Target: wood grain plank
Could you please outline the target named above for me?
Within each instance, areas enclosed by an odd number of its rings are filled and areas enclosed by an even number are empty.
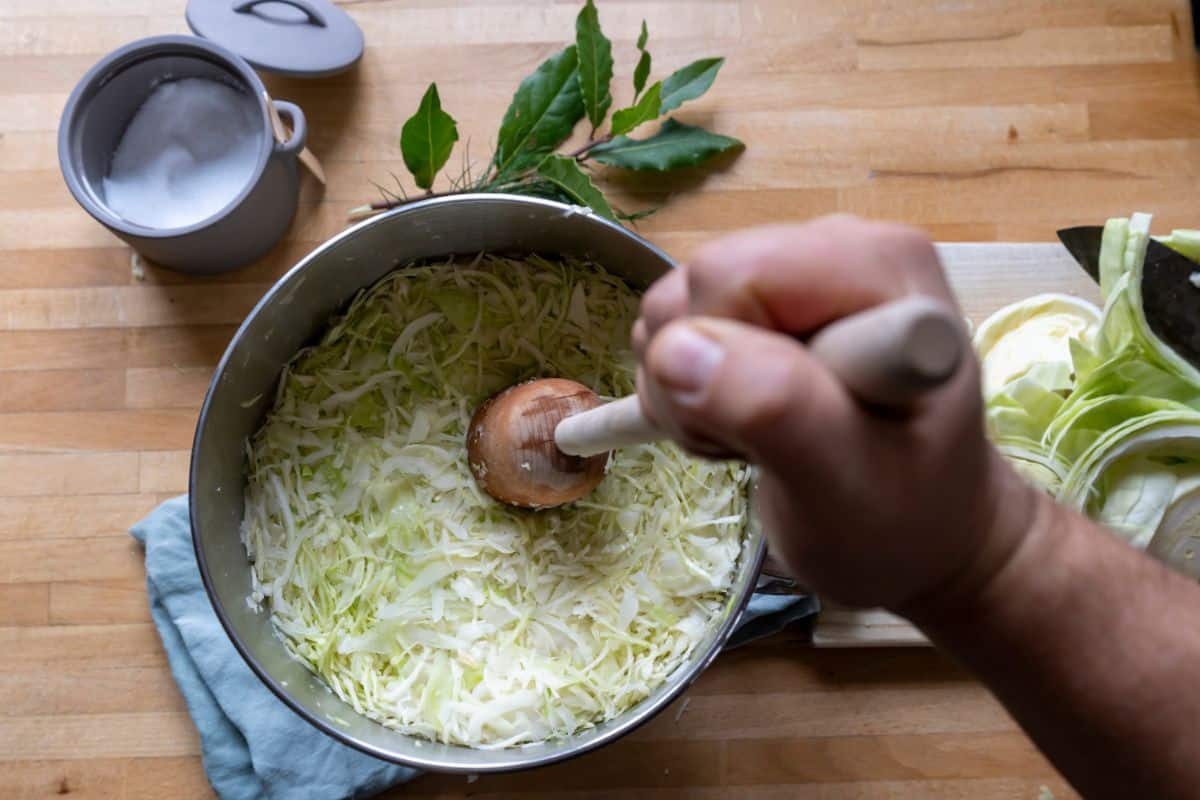
[[[742,213],[759,224],[787,221],[830,213],[837,210],[837,190],[819,189],[751,191],[743,192],[717,192],[690,196],[685,203],[667,207],[642,222],[641,231],[652,238],[662,232],[692,229],[698,227],[714,232],[730,230],[741,226],[737,220]]]
[[[119,579],[89,579],[80,581],[55,581],[49,585],[49,606],[47,622],[58,625],[137,623],[147,621],[149,612],[145,580],[141,575]],[[18,587],[23,584],[7,584]]]
[[[0,331],[0,370],[53,370],[176,367],[181,369],[200,366],[212,367],[218,362],[237,327],[230,325],[153,328],[37,331]]]
[[[199,754],[198,736],[186,712],[127,712],[102,714],[17,716],[6,718],[0,728],[0,761],[45,760],[68,760],[138,756],[185,756]]]
[[[44,170],[51,169],[58,163],[56,137],[48,131],[20,132],[5,131],[0,133],[0,173],[23,170]]]
[[[713,785],[721,782],[721,754],[726,746],[723,742],[709,741],[636,742],[624,738],[587,756],[556,765],[527,772],[481,778],[477,786],[485,782],[489,791],[507,792],[563,792],[583,789],[612,792],[627,787],[680,787],[692,785]],[[460,775],[430,775],[420,780],[421,791],[444,792],[462,788],[465,781]]]
[[[65,204],[58,207],[34,209],[26,208],[0,209],[0,249],[113,247],[118,244],[119,239],[105,228],[97,224],[77,206],[73,207]]]
[[[903,177],[875,181],[869,184],[838,189],[840,210],[871,217],[905,220],[925,220],[931,223],[964,222],[990,217],[998,224],[1041,220],[1049,230],[1143,210],[1157,215],[1156,223],[1166,229],[1186,226],[1184,220],[1195,217],[1182,195],[1189,180],[1168,178],[1152,181],[1132,180],[1126,176],[1085,174],[1076,176],[1071,184],[1072,206],[1070,210],[1063,209],[1061,176],[1051,173],[1026,172],[993,174],[968,182],[950,180],[932,181]],[[993,208],[994,202],[988,197],[998,195],[1022,198],[1023,207]]]
[[[124,406],[126,398],[126,375],[122,370],[82,369],[78,370],[44,370],[8,371],[0,381],[0,414],[29,411],[74,411],[88,409],[112,409]]]
[[[213,370],[207,367],[190,367],[186,368],[136,368],[124,371],[125,387],[124,405],[128,408],[176,408],[199,409],[207,390]]]
[[[50,370],[124,368],[128,361],[128,334],[119,330],[95,331],[22,331],[14,332],[0,331],[0,370]]]
[[[0,95],[0,128],[6,131],[21,132],[54,130],[66,100],[66,95],[55,93],[39,94],[16,93]],[[4,52],[5,31],[0,31],[0,55]]]
[[[76,17],[103,15],[111,13],[114,9],[111,0],[48,0],[35,4],[26,3],[21,0],[0,0],[0,15],[6,19]],[[121,0],[119,8],[123,15],[149,15],[163,5],[155,0]]]
[[[1194,134],[1200,121],[1200,112],[1195,105],[1200,96],[1200,92],[1196,92],[1184,102],[1176,102],[1174,98],[1148,97],[1133,103],[1126,101],[1099,100],[1088,103],[1089,124],[1095,138],[1107,140],[1150,140],[1183,138]]]
[[[852,780],[901,780],[918,778],[1021,777],[1040,779],[1052,778],[1055,773],[1024,735],[1018,733],[984,734],[953,734],[834,737],[810,739],[762,739],[729,742],[726,781],[733,785],[767,783],[816,783]]]
[[[19,668],[30,668],[37,664],[44,668],[69,662],[73,668],[128,668],[149,667],[166,668],[166,661],[156,629],[149,623],[138,624],[0,627],[0,672],[14,672]]]
[[[73,800],[111,800],[125,797],[127,760],[122,759],[95,759],[84,761],[34,761],[0,762],[0,795],[11,800],[60,800],[64,795]]]
[[[1054,0],[1050,2],[1011,2],[1000,7],[987,2],[961,2],[950,5],[932,0],[914,0],[900,4],[888,4],[863,0],[845,0],[835,5],[806,0],[783,2],[776,0],[740,0],[743,32],[756,37],[786,36],[811,18],[846,19],[860,22],[859,30],[938,30],[938,22],[948,31],[979,30],[990,32],[1038,27],[1085,27],[1105,25],[1124,25],[1168,22],[1169,14],[1180,11],[1181,4],[1175,0],[1148,0],[1138,3],[1104,0]]]
[[[142,454],[139,475],[139,487],[142,492],[171,493],[179,493],[187,491],[191,451],[187,450],[177,450],[175,451],[147,452]]]
[[[128,762],[125,789],[125,800],[160,800],[164,798],[186,798],[198,800],[216,797],[196,758],[177,758],[133,759]]]
[[[0,328],[11,330],[42,330],[47,329],[160,327],[194,325],[239,324],[268,287],[255,284],[208,284],[194,286],[134,286],[126,287],[0,290]]]
[[[110,9],[109,13],[82,18],[73,15],[18,18],[8,22],[0,32],[0,57],[12,55],[41,55],[89,53],[99,56],[136,39],[156,34],[175,33],[189,33],[181,14],[166,15],[161,7],[156,15],[140,14],[120,17],[112,13],[119,9]]]
[[[15,497],[0,497],[0,540],[40,540],[60,538],[83,538],[103,536],[127,536],[129,528],[156,506],[159,501],[157,495],[128,494],[82,494],[74,484],[68,494]],[[130,466],[134,470],[131,484],[136,487],[138,463],[134,460]]]
[[[569,40],[577,11],[573,4],[522,4],[509,2],[463,6],[424,7],[407,4],[363,5],[353,10],[356,21],[373,32],[371,38],[376,46],[395,46],[424,43],[437,39],[465,44],[489,42],[559,42]],[[644,18],[659,40],[675,38],[713,38],[740,33],[738,4],[729,0],[714,0],[710,2],[659,2],[611,3],[604,9],[603,25],[607,34],[618,39],[633,40]]]
[[[1117,27],[1031,28],[994,33],[946,30],[935,26],[944,20],[930,20],[922,30],[885,30],[881,27],[857,39],[859,69],[871,71],[906,69],[987,68],[1154,62],[1170,62],[1174,55],[1174,37],[1170,25],[1154,25]]]
[[[46,249],[18,249],[0,250],[0,289],[65,288],[133,285],[139,283],[132,276],[132,252],[128,247],[115,245],[110,247]],[[283,243],[258,262],[245,268],[219,276],[222,283],[271,283],[303,256],[319,245],[320,241],[289,240]],[[162,268],[143,260],[143,285],[193,285],[211,282],[211,278],[192,276]]]
[[[678,262],[684,262],[702,246],[721,234],[695,231],[663,231],[647,236],[651,241],[662,249]],[[984,242],[999,238],[996,225],[988,223],[967,223],[963,224],[947,223],[936,225],[925,225],[921,226],[933,240],[944,242]],[[1054,234],[1042,227],[1035,229],[1041,237],[1048,240],[1053,239]]]
[[[205,326],[131,329],[123,332],[127,357],[122,366],[128,367],[213,367],[219,362],[237,326]]]
[[[0,626],[17,626],[46,625],[50,622],[49,607],[49,585],[44,583],[0,583]]]
[[[105,453],[0,454],[0,497],[23,497],[41,495],[82,495],[132,492],[138,489],[138,454],[131,452],[109,452]],[[7,416],[0,415],[0,439],[7,424]]]
[[[854,689],[834,693],[827,691],[705,695],[689,693],[688,702],[676,701],[675,708],[659,715],[632,736],[639,741],[685,739],[691,740],[806,739],[828,736],[885,735],[917,730],[927,733],[1009,732],[1016,726],[997,702],[970,683],[959,686],[904,687],[900,689]],[[795,706],[804,708],[804,714],[795,714]]]
[[[0,427],[0,450],[38,449],[100,451],[128,448],[143,450],[161,450],[178,449],[190,446],[197,416],[189,410],[118,410],[114,411],[98,411],[49,413],[29,412],[4,415]]]
[[[144,575],[142,550],[133,538],[98,537],[64,539],[0,541],[0,583],[34,583],[60,581],[77,581],[138,580]]]
[[[49,674],[40,669],[6,671],[0,675],[0,726],[4,725],[7,717],[39,715],[75,715],[132,712],[167,712],[186,711],[186,705],[169,671],[153,667],[111,667],[95,669],[77,668],[73,665],[67,665]]]
[[[0,289],[53,288],[129,285],[135,283],[132,271],[132,251],[123,245],[105,248],[65,249],[50,250],[38,249],[13,249],[0,251]],[[4,139],[0,139],[0,156],[2,156]]]
[[[58,169],[26,170],[14,170],[10,169],[5,171],[5,192],[0,193],[0,209],[45,208],[64,207],[74,202]]]

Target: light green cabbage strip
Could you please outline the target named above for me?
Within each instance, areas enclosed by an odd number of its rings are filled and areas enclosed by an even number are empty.
[[[1053,295],[1039,296],[1001,310],[982,325],[975,339],[984,369],[989,433],[1000,449],[1023,475],[1064,502],[1086,512],[1131,542],[1200,577],[1194,546],[1200,542],[1200,472],[1200,372],[1149,331],[1143,311],[1140,288],[1150,225],[1150,215],[1136,214],[1129,219],[1110,219],[1105,227],[1100,262],[1100,279],[1106,305],[1096,327],[1093,307]],[[1194,259],[1200,252],[1200,232],[1181,230],[1159,240]],[[1078,318],[1069,322],[1072,305]]]
[[[606,478],[592,494],[569,507],[532,513],[503,506],[479,492],[466,463],[464,439],[470,417],[482,400],[502,388],[533,377],[560,376],[577,379],[608,398],[633,393],[635,372],[628,336],[639,299],[628,286],[592,264],[488,256],[470,262],[416,266],[396,271],[357,297],[316,346],[299,353],[285,372],[274,407],[249,446],[249,482],[242,539],[253,562],[252,604],[266,604],[287,647],[358,711],[394,729],[431,739],[481,747],[503,747],[564,736],[611,718],[648,695],[687,659],[727,600],[747,518],[746,467],[691,459],[670,443],[627,447],[612,456]]]
[[[1187,495],[1200,475],[1200,425],[1194,412],[1160,412],[1143,417],[1111,431],[1111,441],[1102,439],[1078,461],[1063,485],[1061,499],[1105,524],[1139,548],[1147,547],[1175,503]]]

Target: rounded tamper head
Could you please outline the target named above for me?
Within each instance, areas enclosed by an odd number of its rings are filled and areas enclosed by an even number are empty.
[[[564,418],[600,406],[600,400],[591,390],[581,384],[565,379],[549,378],[531,381],[508,388],[486,401],[472,417],[467,436],[467,449],[470,468],[481,488],[501,502],[525,508],[544,508],[572,502],[587,494],[602,480],[607,459],[607,453],[586,457],[570,456],[560,451],[555,443],[555,428]]]

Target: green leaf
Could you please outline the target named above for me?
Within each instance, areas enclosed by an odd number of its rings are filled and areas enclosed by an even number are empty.
[[[651,55],[647,52],[643,51],[635,68],[633,79],[633,83],[635,91],[635,99],[641,94],[649,75],[651,67]]]
[[[661,113],[666,113],[678,107],[687,101],[698,98],[710,88],[724,62],[724,58],[710,58],[696,61],[676,71],[663,82]]]
[[[735,138],[714,134],[699,127],[682,124],[669,117],[656,134],[646,139],[636,140],[621,135],[610,142],[596,146],[590,150],[590,157],[602,164],[632,170],[644,170],[665,171],[699,164],[720,153],[742,146],[741,142]]]
[[[543,62],[533,73],[521,82],[501,123],[494,160],[498,179],[532,168],[547,154],[569,137],[575,125],[585,114],[578,81],[576,47],[572,45]]]
[[[585,110],[593,130],[602,123],[612,103],[610,84],[613,72],[613,66],[611,42],[602,33],[596,8],[592,0],[588,0],[576,18],[576,47],[578,59],[578,80]]]
[[[402,128],[400,142],[403,160],[420,188],[430,190],[437,172],[445,165],[455,142],[459,139],[455,120],[442,109],[436,83],[431,83],[423,97],[416,113],[405,122]]]
[[[538,175],[561,189],[576,202],[589,207],[599,215],[610,220],[615,220],[615,215],[607,201],[574,159],[566,156],[552,155],[543,160],[538,167]]]
[[[645,49],[648,38],[648,30],[645,20],[643,20],[640,34],[637,40],[637,48],[641,53],[633,75],[633,83],[635,91],[635,100],[639,97],[648,79],[651,67],[651,56]]]
[[[616,136],[630,131],[638,126],[659,116],[661,103],[660,96],[662,86],[661,82],[656,82],[633,106],[618,110],[613,114],[612,123],[612,134]]]

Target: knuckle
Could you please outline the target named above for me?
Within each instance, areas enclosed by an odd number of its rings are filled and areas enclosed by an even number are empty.
[[[674,271],[657,282],[643,295],[640,305],[640,312],[647,325],[652,329],[660,326],[680,312],[680,307],[684,301],[680,291],[685,285],[685,276]]]
[[[767,318],[755,293],[756,274],[767,264],[779,260],[774,252],[764,252],[761,247],[748,247],[739,254],[738,261],[712,258],[702,260],[688,266],[688,300],[690,313],[734,318],[764,324]]]
[[[711,290],[725,281],[731,271],[726,260],[718,256],[716,249],[710,249],[700,254],[697,259],[689,263],[686,273],[689,293],[694,296]]]
[[[904,225],[891,224],[882,229],[879,236],[879,243],[884,252],[888,254],[893,264],[906,271],[926,275],[940,270],[939,261],[936,250],[927,235],[918,229]]]
[[[863,218],[855,214],[847,212],[836,212],[818,218],[814,221],[819,224],[840,229],[846,227],[859,227],[872,224]]]

